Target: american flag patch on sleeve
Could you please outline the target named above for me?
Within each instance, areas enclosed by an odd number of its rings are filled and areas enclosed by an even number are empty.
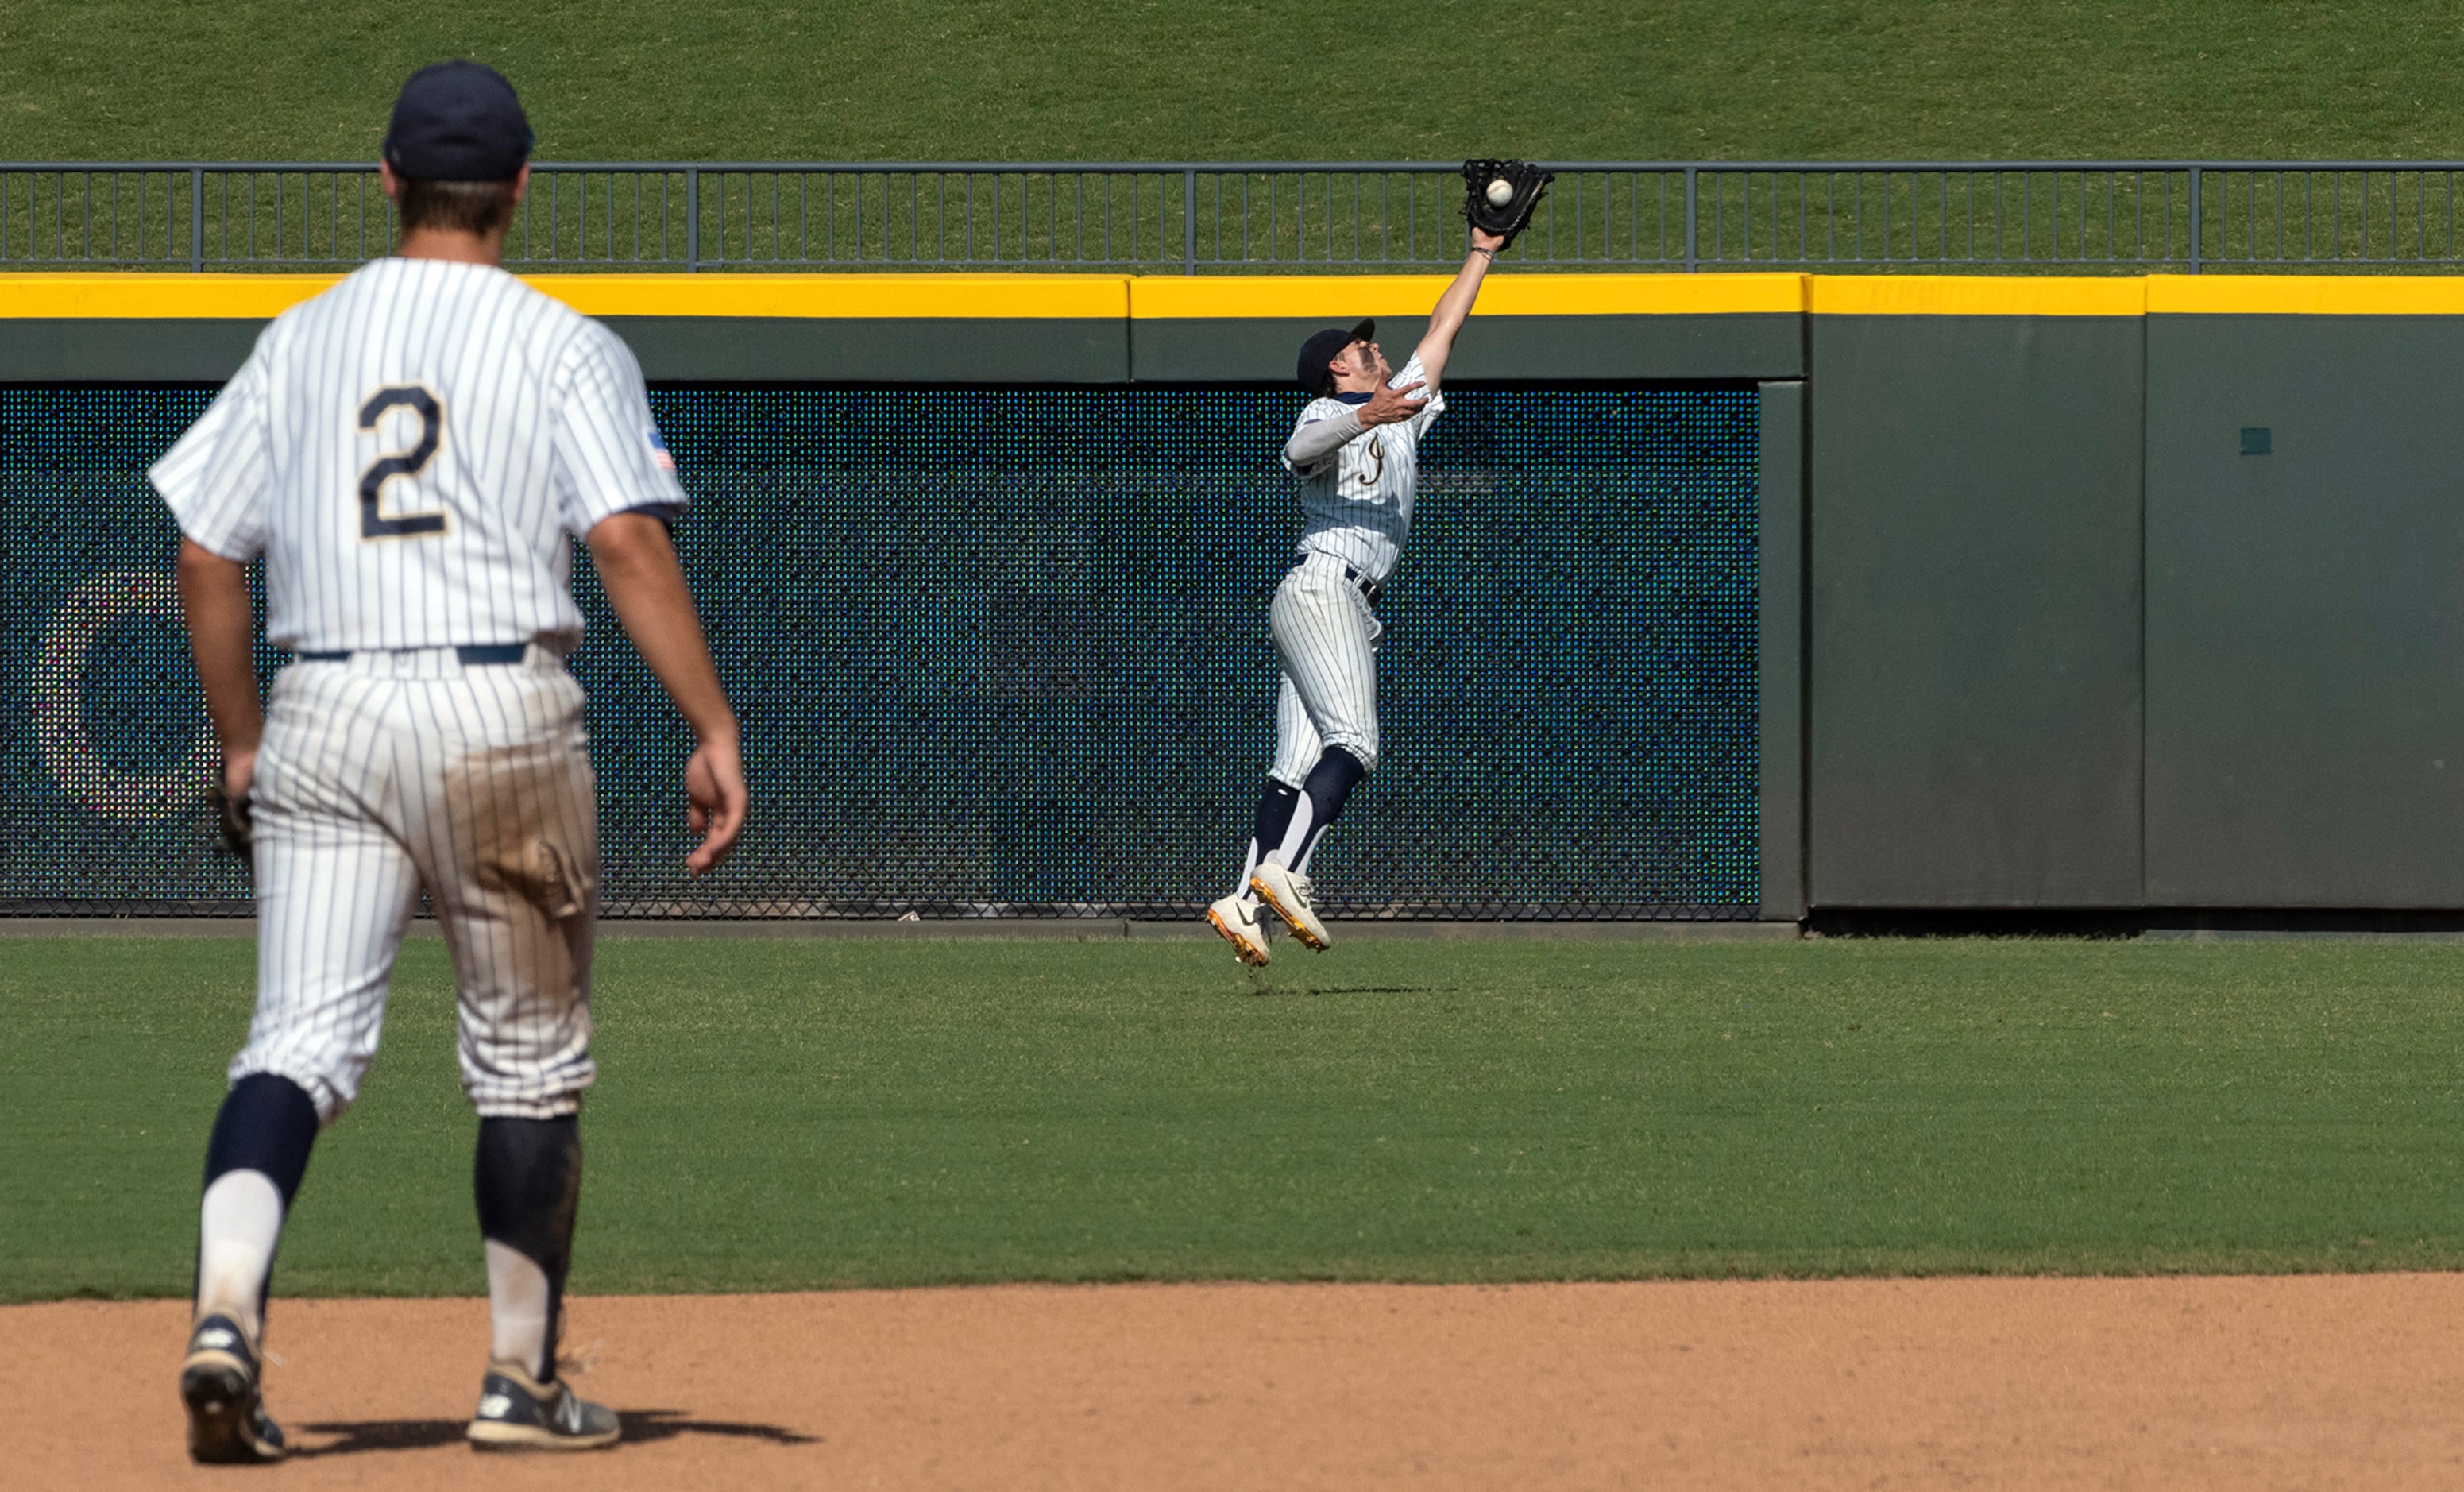
[[[652,463],[661,470],[672,473],[676,471],[675,463],[661,433],[654,424],[646,428],[646,434]]]

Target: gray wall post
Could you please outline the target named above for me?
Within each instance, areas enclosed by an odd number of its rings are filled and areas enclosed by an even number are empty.
[[[1797,921],[1806,915],[1804,725],[1804,564],[1806,383],[1793,380],[1761,383],[1758,558],[1759,916],[1766,921]]]

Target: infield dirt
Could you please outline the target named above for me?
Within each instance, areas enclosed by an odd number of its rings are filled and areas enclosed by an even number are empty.
[[[585,1298],[572,1303],[566,1347],[587,1363],[575,1381],[624,1413],[627,1443],[577,1466],[566,1457],[476,1460],[459,1438],[475,1389],[486,1308],[476,1300],[324,1300],[277,1303],[269,1400],[304,1454],[262,1475],[187,1466],[172,1383],[186,1309],[180,1303],[59,1303],[1,1309],[0,1391],[16,1415],[8,1483],[31,1488],[414,1486],[601,1487],[1270,1488],[1426,1487],[2390,1487],[2453,1485],[2464,1476],[2464,1275],[2387,1275],[2239,1278],[1653,1283],[1502,1286],[1251,1285],[1015,1286],[770,1296]]]

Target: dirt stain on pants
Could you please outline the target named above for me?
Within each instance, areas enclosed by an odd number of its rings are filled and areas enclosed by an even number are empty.
[[[436,866],[428,877],[442,928],[452,951],[460,992],[460,1043],[467,1081],[481,1074],[513,1076],[556,1064],[587,1050],[589,985],[598,883],[595,785],[586,753],[556,738],[537,738],[467,752],[448,768],[446,844],[452,864]],[[552,1114],[482,1101],[481,1111],[550,1118]]]

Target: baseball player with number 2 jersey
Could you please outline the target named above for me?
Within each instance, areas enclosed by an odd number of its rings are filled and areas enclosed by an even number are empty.
[[[1379,748],[1375,655],[1383,627],[1373,609],[1408,539],[1416,493],[1418,444],[1443,409],[1441,376],[1496,251],[1509,239],[1473,228],[1464,265],[1438,301],[1420,343],[1399,372],[1390,368],[1369,320],[1314,333],[1301,348],[1295,374],[1311,396],[1283,451],[1284,464],[1299,480],[1304,527],[1296,562],[1270,602],[1269,631],[1281,667],[1275,757],[1255,813],[1253,835],[1238,886],[1209,908],[1208,919],[1247,965],[1267,964],[1272,949],[1263,911],[1271,911],[1306,946],[1322,952],[1331,944],[1307,870],[1314,847],[1340,815],[1351,793],[1376,765]]]
[[[413,76],[399,98],[385,143],[385,186],[401,208],[401,249],[276,318],[222,395],[150,472],[183,534],[178,578],[192,648],[222,753],[225,833],[252,853],[258,920],[257,1006],[208,1147],[191,1336],[180,1377],[193,1458],[217,1463],[277,1460],[287,1448],[261,1397],[264,1306],[276,1242],[317,1134],[351,1106],[377,1049],[392,960],[423,891],[429,897],[455,968],[461,1081],[480,1118],[473,1183],[491,1297],[492,1347],[468,1437],[478,1448],[582,1449],[613,1443],[619,1420],[559,1380],[555,1346],[582,1174],[577,1109],[592,1076],[589,999],[599,847],[583,691],[563,666],[583,626],[569,591],[572,538],[583,538],[624,628],[697,735],[685,773],[695,872],[725,856],[746,814],[737,734],[666,529],[685,506],[633,357],[610,331],[533,290],[499,268],[506,225],[527,181],[530,129],[510,84],[477,63],[443,63]],[[291,654],[260,717],[245,564],[264,557],[268,640]]]

